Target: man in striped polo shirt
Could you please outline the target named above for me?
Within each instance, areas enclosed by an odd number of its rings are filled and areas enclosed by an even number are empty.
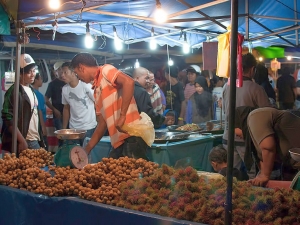
[[[134,80],[111,65],[107,64],[99,67],[95,58],[90,53],[79,53],[72,58],[71,66],[73,70],[83,82],[89,83],[93,81],[96,114],[98,118],[98,124],[93,135],[85,148],[85,150],[89,153],[102,137],[107,128],[111,139],[111,143],[113,148],[109,156],[113,158],[118,158],[124,156],[135,158],[142,158],[147,159],[146,154],[147,145],[141,137],[131,136],[121,129],[124,124],[131,123],[140,119],[140,117],[135,100],[133,96],[134,88]]]

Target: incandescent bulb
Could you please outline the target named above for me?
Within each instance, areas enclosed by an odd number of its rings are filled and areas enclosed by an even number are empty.
[[[158,8],[156,8],[154,16],[155,21],[158,23],[163,23],[167,21],[167,15],[165,11],[160,7]]]
[[[121,40],[117,37],[115,37],[114,40],[114,45],[116,50],[119,51],[123,49],[123,44]]]
[[[150,47],[151,48],[149,49],[154,50],[157,48],[157,44],[155,39],[153,37],[150,41],[150,45],[149,43]]]
[[[87,32],[85,38],[85,47],[89,49],[93,47],[94,41],[94,40],[89,32]]]
[[[136,59],[136,61],[134,65],[134,68],[139,68],[140,66],[138,59]]]
[[[58,9],[59,8],[61,4],[60,5],[60,0],[50,0],[49,3],[49,7],[52,9]]]
[[[174,64],[173,60],[170,58],[168,62],[169,67],[170,66],[173,66]]]
[[[188,54],[190,51],[190,46],[186,41],[183,45],[183,52],[184,54]]]

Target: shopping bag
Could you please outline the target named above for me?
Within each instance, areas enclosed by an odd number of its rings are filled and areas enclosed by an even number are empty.
[[[145,141],[148,146],[150,146],[153,144],[155,137],[155,132],[153,123],[151,119],[146,113],[142,112],[140,115],[140,119],[128,124],[124,124],[122,128],[123,129],[128,132],[128,134],[132,136],[136,136],[140,137]]]

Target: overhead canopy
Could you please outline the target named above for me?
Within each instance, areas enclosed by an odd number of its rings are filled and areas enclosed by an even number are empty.
[[[120,39],[129,46],[139,42],[148,42],[155,37],[159,45],[182,46],[184,42],[184,34],[186,34],[186,39],[192,48],[201,48],[204,41],[216,41],[218,35],[225,32],[230,22],[230,0],[160,0],[161,6],[168,14],[167,23],[159,24],[154,21],[154,15],[157,0],[127,0],[112,1],[108,0],[86,1],[81,0],[75,1],[61,0],[61,7],[56,11],[49,9],[47,0],[42,1],[30,0],[0,0],[3,6],[13,20],[22,20],[31,33],[40,29],[41,34],[49,29],[51,34],[38,41],[38,35],[30,35],[31,42],[52,41],[52,30],[56,28],[57,32],[64,34],[71,33],[86,35],[86,23],[89,22],[91,35],[99,39],[106,40],[114,38],[114,26]],[[239,32],[245,35],[244,45],[252,47],[258,46],[265,47],[276,45],[294,47],[298,45],[298,14],[300,7],[297,0],[292,1],[276,0],[239,0]],[[95,45],[94,50],[106,51],[102,41],[100,46]],[[101,54],[110,57],[116,54],[111,51]],[[61,45],[60,40],[54,37],[53,44]],[[79,43],[63,43],[67,46],[71,45],[75,46]],[[154,28],[154,37],[151,38],[151,28]],[[52,24],[56,19],[57,27]]]
[[[208,39],[212,39],[220,33],[226,32],[225,28],[230,24],[230,1],[226,0],[180,0],[176,1],[172,0],[161,0],[161,5],[168,15],[168,20],[164,25],[159,25],[153,21],[153,17],[156,6],[156,0],[100,1],[70,1],[64,0],[60,9],[55,12],[48,7],[48,1],[22,0],[13,0],[7,1],[1,0],[2,4],[7,10],[10,16],[15,20],[23,20],[28,28],[38,27],[43,30],[53,29],[52,24],[56,17],[58,24],[57,32],[66,33],[70,32],[78,34],[86,34],[85,24],[89,20],[92,34],[99,36],[103,35],[112,38],[113,36],[113,26],[116,27],[118,36],[127,43],[133,43],[144,40],[149,41],[150,37],[151,28],[154,27],[155,35],[160,44],[178,45],[182,45],[183,41],[180,37],[181,31],[186,32],[188,42],[195,47]],[[297,1],[269,0],[251,0],[247,5],[247,0],[243,0],[239,2],[239,32],[247,35],[247,26],[245,14],[249,14],[249,23],[248,27],[250,40],[260,40],[260,46],[270,45],[274,44],[297,45],[296,31],[298,27],[296,23],[298,14],[294,12],[300,11],[300,6],[297,6]],[[261,37],[268,35],[274,31],[285,40],[275,35],[262,38]]]

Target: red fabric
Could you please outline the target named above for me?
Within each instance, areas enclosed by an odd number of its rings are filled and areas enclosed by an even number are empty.
[[[58,138],[55,136],[54,132],[55,130],[53,120],[52,118],[47,118],[45,124],[47,131],[48,150],[48,151],[52,152],[56,152],[58,148]]]
[[[236,85],[238,87],[242,87],[243,85],[243,75],[242,58],[242,44],[244,40],[244,36],[243,35],[238,33],[238,37],[237,52],[237,69],[238,79]]]

